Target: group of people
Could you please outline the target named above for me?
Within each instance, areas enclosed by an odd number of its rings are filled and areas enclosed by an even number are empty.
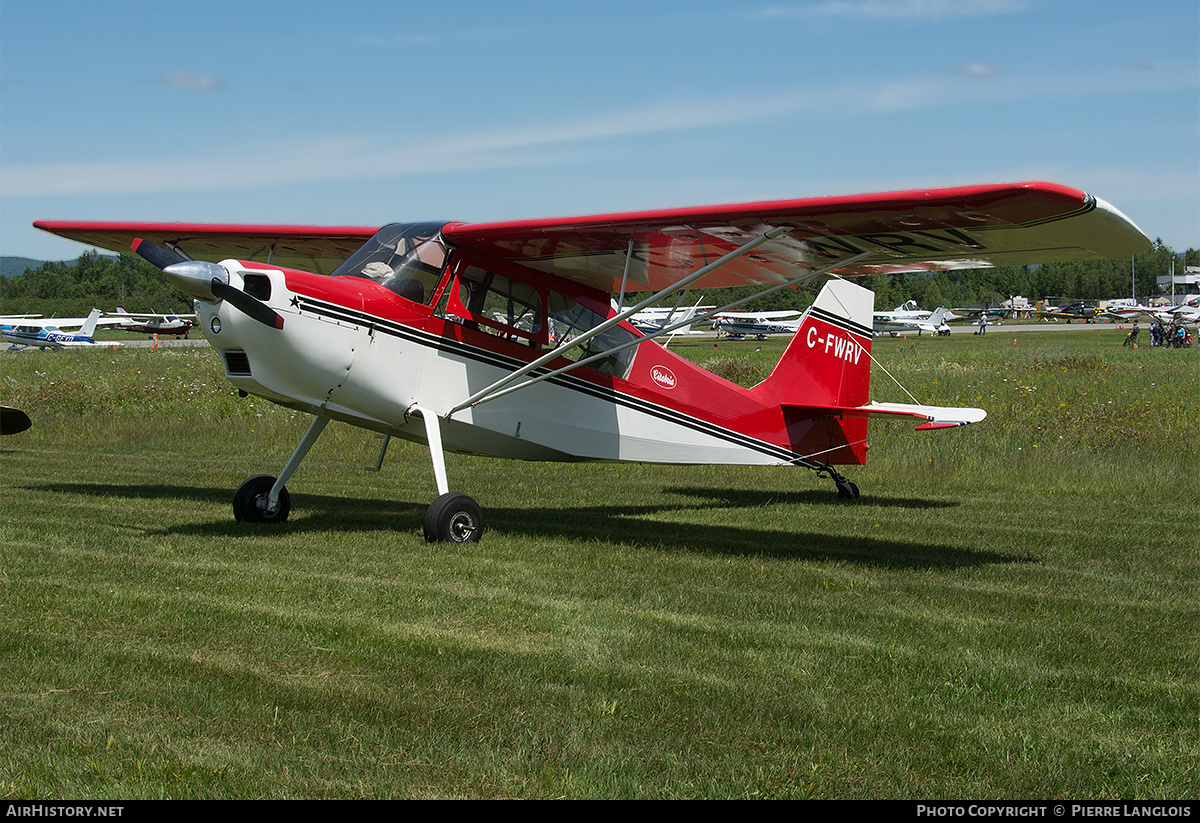
[[[1151,347],[1188,348],[1192,347],[1192,336],[1183,323],[1177,320],[1173,320],[1165,325],[1156,319],[1151,322],[1149,329]],[[1136,345],[1138,341],[1139,329],[1137,321],[1135,320],[1123,344],[1125,346]]]
[[[1176,348],[1190,348],[1192,344],[1191,335],[1181,321],[1174,320],[1164,326],[1160,321],[1153,320],[1150,327],[1151,346],[1158,346]]]

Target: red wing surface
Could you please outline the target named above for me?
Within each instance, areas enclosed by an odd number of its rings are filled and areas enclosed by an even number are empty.
[[[613,293],[626,281],[628,291],[660,289],[772,228],[790,225],[794,230],[721,268],[696,285],[701,288],[779,283],[810,270],[868,251],[870,257],[836,271],[843,276],[1124,257],[1148,247],[1151,242],[1129,220],[1107,204],[1083,192],[1049,183],[1015,184],[784,201],[487,224],[452,224],[443,229],[446,240]]]

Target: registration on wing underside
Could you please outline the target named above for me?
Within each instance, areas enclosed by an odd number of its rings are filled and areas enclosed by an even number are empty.
[[[867,253],[871,258],[849,271],[862,274],[878,271],[893,272],[931,268],[980,268],[1000,264],[1009,253],[1028,251],[1028,244],[991,243],[976,232],[948,228],[840,236],[798,237],[795,232],[768,243],[728,265],[703,281],[702,286],[741,285],[747,283],[778,283],[795,276],[798,269],[821,267]],[[600,275],[642,286],[655,285],[654,279],[692,272],[734,248],[728,237],[708,238],[710,242],[702,243],[694,235],[632,244],[632,248],[565,251],[515,259],[524,265],[566,277]]]

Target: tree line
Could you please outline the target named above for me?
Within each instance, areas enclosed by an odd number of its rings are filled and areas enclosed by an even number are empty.
[[[0,314],[40,314],[48,317],[83,316],[94,308],[110,311],[124,305],[130,312],[191,313],[191,302],[165,279],[160,269],[133,255],[109,256],[88,250],[75,261],[43,263],[20,274],[0,279]]]
[[[875,310],[888,310],[913,299],[923,308],[997,305],[1015,295],[1024,296],[1032,302],[1040,298],[1093,302],[1133,296],[1143,302],[1159,294],[1157,278],[1171,273],[1182,274],[1185,266],[1200,266],[1200,251],[1192,248],[1179,255],[1158,241],[1149,249],[1129,259],[1057,263],[1043,265],[868,276],[855,281],[875,292]],[[0,314],[34,313],[49,316],[82,316],[95,307],[110,311],[120,304],[135,312],[190,313],[190,301],[168,283],[159,269],[133,255],[110,256],[88,251],[75,261],[46,263],[9,278],[0,278]],[[816,295],[808,291],[784,290],[755,301],[750,307],[761,311],[805,308]],[[705,292],[704,303],[741,299],[753,293],[753,286]]]

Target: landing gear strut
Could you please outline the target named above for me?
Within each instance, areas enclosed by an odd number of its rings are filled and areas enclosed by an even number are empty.
[[[235,494],[233,504],[235,519],[245,522],[276,523],[286,521],[290,509],[290,498],[284,484],[290,479],[329,421],[328,418],[318,416],[314,418],[300,443],[278,478],[262,475],[249,478],[239,488]]]
[[[453,542],[458,543],[479,542],[483,531],[482,511],[476,502],[467,494],[449,492],[438,415],[433,411],[414,405],[408,411],[419,416],[423,419],[439,495],[423,516],[423,528],[427,542]]]
[[[444,456],[441,443],[439,422],[436,414],[415,406],[411,411],[421,416],[425,424],[439,495],[423,516],[424,535],[428,542],[479,542],[483,532],[482,512],[477,502],[466,494],[448,492]],[[257,475],[244,481],[234,495],[233,506],[235,518],[241,522],[280,523],[286,520],[290,511],[290,496],[285,486],[330,420],[319,416],[314,418],[303,438],[278,478],[267,475]],[[383,455],[382,449],[378,463],[382,463]],[[378,471],[378,464],[370,470]]]

